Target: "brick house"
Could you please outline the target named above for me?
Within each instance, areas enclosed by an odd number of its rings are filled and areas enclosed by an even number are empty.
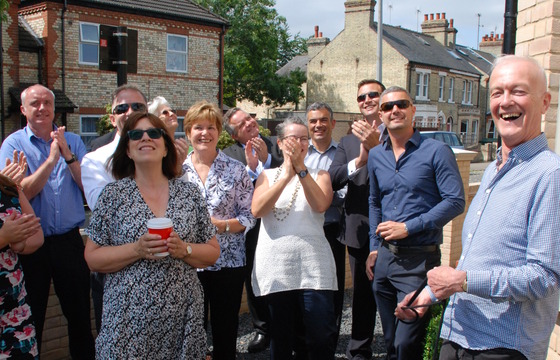
[[[105,33],[117,27],[126,27],[128,34],[128,67],[127,82],[138,85],[149,99],[159,95],[163,96],[178,110],[180,118],[192,104],[203,99],[221,103],[223,85],[223,51],[224,37],[228,24],[226,20],[187,0],[131,1],[103,0],[61,1],[16,0],[11,2],[8,19],[3,25],[4,69],[3,89],[2,94],[6,103],[7,115],[3,122],[5,129],[3,137],[24,125],[26,119],[20,119],[19,109],[20,103],[19,94],[29,84],[39,82],[54,90],[57,97],[55,118],[58,124],[66,124],[69,130],[81,135],[86,145],[96,136],[96,122],[105,112],[105,107],[110,101],[110,94],[117,86],[117,76],[115,71],[108,70],[111,38]]]

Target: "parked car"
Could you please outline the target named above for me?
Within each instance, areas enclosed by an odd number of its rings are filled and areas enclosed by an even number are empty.
[[[452,148],[459,149],[464,149],[464,145],[459,138],[456,133],[452,132],[442,131],[421,131],[420,134],[423,139],[430,138],[441,141],[447,144]]]

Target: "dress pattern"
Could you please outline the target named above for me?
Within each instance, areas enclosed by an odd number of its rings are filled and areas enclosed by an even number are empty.
[[[195,183],[199,188],[206,200],[209,213],[217,219],[226,219],[235,218],[246,228],[245,232],[254,227],[256,221],[251,212],[252,195],[254,188],[249,176],[242,163],[227,156],[220,150],[210,169],[204,185],[201,180],[192,163],[192,151],[187,158],[183,165],[186,174],[181,179]],[[222,252],[216,264],[204,269],[210,271],[217,271],[224,267],[228,268],[241,267],[245,265],[245,237],[243,232],[239,233],[228,233],[216,234]]]
[[[0,359],[38,359],[38,348],[35,336],[35,327],[32,320],[30,307],[26,302],[26,292],[22,267],[17,254],[11,250],[9,245],[0,250]],[[12,197],[0,192],[0,229],[2,226],[5,218],[14,212],[21,213],[19,201],[16,197]]]
[[[96,341],[96,359],[204,359],[206,351],[206,336],[203,326],[203,291],[194,268],[183,261],[169,256],[155,260],[141,259],[116,272],[107,274],[104,290],[102,322],[102,327]],[[146,222],[154,216],[142,197],[134,179],[127,178],[107,185],[101,193],[88,228],[88,233],[93,242],[101,246],[116,246],[134,242],[147,231]],[[169,180],[169,201],[165,216],[172,219],[174,231],[185,241],[191,243],[205,243],[215,235],[215,228],[211,223],[204,200],[196,186],[177,179]]]

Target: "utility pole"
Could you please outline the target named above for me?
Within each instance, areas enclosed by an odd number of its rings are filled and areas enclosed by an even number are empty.
[[[479,12],[477,15],[478,19],[477,34],[477,50],[479,50],[480,38],[479,34],[481,25],[480,26],[480,21],[481,15]]]
[[[418,32],[419,30],[419,15],[421,11],[418,7],[416,10],[417,29],[416,31]]]
[[[383,23],[383,19],[382,12],[383,4],[383,0],[379,0],[378,7],[378,15],[377,38],[377,81],[382,82],[382,55]]]
[[[388,5],[389,11],[389,24],[392,24],[391,18],[392,10],[392,4],[390,4]]]

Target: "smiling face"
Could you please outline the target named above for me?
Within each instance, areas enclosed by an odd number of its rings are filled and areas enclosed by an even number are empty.
[[[140,103],[144,105],[144,112],[146,109],[146,103],[142,94],[135,90],[131,89],[127,89],[118,93],[114,100],[112,105],[112,109],[115,109],[116,106],[122,104],[127,104]],[[124,123],[128,118],[134,111],[130,105],[125,113],[119,114],[114,113],[110,115],[110,120],[113,126],[118,129],[117,130],[120,136],[124,126]]]
[[[281,150],[286,153],[290,152],[292,147],[298,147],[297,143],[299,143],[300,157],[304,158],[307,153],[308,146],[309,142],[308,134],[308,130],[306,126],[298,124],[291,124],[286,126],[282,139],[278,139],[278,143]]]
[[[367,94],[374,92],[381,94],[383,91],[382,87],[378,84],[375,83],[363,84],[358,90],[357,95],[359,97],[362,95],[366,94],[366,98],[362,101],[358,100],[358,106],[361,113],[369,122],[373,119],[379,119],[379,104],[380,98],[379,96],[371,98],[370,96],[367,96]]]
[[[256,120],[243,110],[238,110],[230,119],[230,124],[235,130],[232,138],[242,144],[246,144],[249,140],[258,136],[259,132],[258,124]]]
[[[546,113],[550,104],[550,95],[546,90],[546,79],[543,73],[536,64],[529,60],[520,58],[509,58],[501,61],[494,69],[490,78],[490,105],[491,113],[498,131],[506,148],[511,149],[536,137],[541,133],[541,123],[542,115]]]
[[[332,138],[332,131],[335,125],[335,120],[331,118],[329,111],[325,108],[321,109],[308,111],[307,115],[308,129],[312,140],[314,144],[318,143],[327,144],[331,142]]]
[[[397,91],[393,92],[387,93],[381,98],[380,105],[392,103],[396,105],[391,106],[385,111],[380,111],[381,117],[390,134],[403,133],[409,133],[413,131],[413,120],[416,108],[414,107],[410,98],[406,92]],[[401,109],[397,104],[404,104],[399,101],[404,100],[408,101],[407,107]]]
[[[169,133],[173,135],[178,127],[177,115],[175,111],[170,107],[166,105],[162,105],[159,109],[159,117],[165,124]]]
[[[52,124],[54,117],[54,98],[51,92],[41,85],[36,85],[26,89],[25,101],[21,106],[21,112],[27,119],[29,126],[34,133],[45,131],[52,132]]]
[[[156,162],[161,163],[163,158],[167,155],[167,150],[163,136],[156,139],[151,139],[145,131],[139,140],[135,140],[129,139],[127,154],[134,162],[137,165],[141,163]],[[148,118],[141,118],[133,129],[146,130],[154,127],[154,125],[150,122]]]
[[[188,134],[189,141],[190,141],[193,147],[194,151],[198,153],[207,151],[216,152],[216,148],[219,138],[219,132],[216,123],[207,119],[203,119],[194,122]]]

